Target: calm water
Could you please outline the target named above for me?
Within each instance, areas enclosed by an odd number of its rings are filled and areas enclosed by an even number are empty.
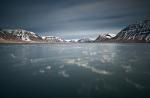
[[[8,97],[15,98],[28,98],[48,98],[52,97],[55,98],[81,98],[95,98],[115,96],[130,97],[146,97],[150,96],[150,44],[39,44],[35,45],[0,45],[0,98]]]

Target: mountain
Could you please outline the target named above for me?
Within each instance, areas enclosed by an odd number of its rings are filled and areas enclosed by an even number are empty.
[[[150,42],[150,20],[143,20],[145,21],[141,21],[134,24],[129,25],[118,33],[117,35],[113,34],[105,34],[99,35],[95,41],[93,42],[142,42],[146,43]]]
[[[1,29],[0,32],[0,41],[7,41],[14,42],[12,41],[19,42],[24,42],[39,41],[43,41],[42,38],[33,32],[28,31],[21,29]]]
[[[94,40],[90,38],[84,38],[80,39],[76,42],[83,43],[87,43],[95,41]]]
[[[60,42],[64,42],[66,41],[62,38],[53,36],[44,36],[42,37],[33,32],[21,29],[1,29],[0,32],[0,43],[51,43]]]
[[[94,42],[106,42],[104,41],[108,42],[106,41],[111,41],[116,35],[117,34],[102,34],[98,36]]]
[[[145,21],[141,21],[134,24],[132,24],[128,26],[122,30],[115,36],[114,40],[117,42],[150,42],[150,20],[143,20]]]
[[[137,42],[150,43],[150,20],[143,20],[145,21],[141,21],[134,24],[129,25],[125,28],[120,31],[117,35],[115,34],[102,34],[97,37],[96,40],[95,40],[88,38],[79,39],[77,42],[82,43],[95,42]],[[63,38],[52,36],[44,36],[42,37],[33,32],[21,29],[0,29],[0,43],[32,43],[42,43],[40,42],[44,43],[67,42]],[[69,41],[71,42],[75,42],[77,41]]]
[[[68,42],[66,43],[77,43],[78,41],[78,39],[69,39],[64,41]]]
[[[47,42],[64,42],[66,41],[62,38],[54,36],[42,36],[42,39]]]

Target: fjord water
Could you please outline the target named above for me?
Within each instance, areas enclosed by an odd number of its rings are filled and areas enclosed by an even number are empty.
[[[19,98],[28,97],[33,98],[51,98],[49,97],[58,98],[74,98],[95,98],[115,96],[127,97],[146,97],[150,96],[150,44],[118,44],[110,43],[112,44],[90,43],[86,43],[84,44],[41,44],[17,45],[12,45],[6,44],[0,45],[0,97],[2,98],[6,97]]]

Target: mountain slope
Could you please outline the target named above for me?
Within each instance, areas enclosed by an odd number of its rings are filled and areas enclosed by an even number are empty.
[[[42,38],[33,32],[28,31],[20,29],[1,29],[0,32],[0,39],[3,40],[19,41],[23,41],[27,42],[32,41],[42,41]]]
[[[116,41],[127,42],[150,42],[150,20],[143,20],[145,21],[141,21],[135,24],[130,25],[126,27],[126,28],[122,30],[116,35],[115,39]]]
[[[100,42],[111,41],[111,39],[112,39],[117,35],[115,34],[103,34],[99,35],[96,39],[95,42]]]

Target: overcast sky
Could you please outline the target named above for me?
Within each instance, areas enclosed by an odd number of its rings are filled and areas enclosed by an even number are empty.
[[[97,37],[99,34],[104,33],[117,33],[123,28],[129,24],[134,23],[137,21],[146,19],[150,19],[150,0],[0,0],[0,28],[22,28],[31,31],[35,32],[41,35],[54,35],[63,37],[69,39],[81,38],[86,37]]]

